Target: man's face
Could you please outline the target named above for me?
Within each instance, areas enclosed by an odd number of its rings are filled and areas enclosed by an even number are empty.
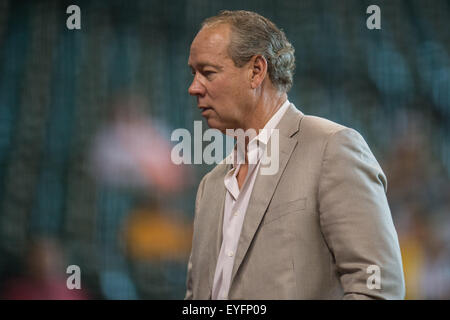
[[[244,128],[244,124],[249,113],[250,105],[249,100],[251,91],[250,80],[250,72],[246,64],[241,68],[236,67],[228,54],[227,49],[230,41],[231,29],[229,25],[225,24],[221,24],[212,27],[202,28],[193,41],[191,46],[189,59],[188,63],[192,70],[194,77],[193,81],[188,90],[189,94],[197,97],[197,104],[208,123],[209,127],[218,129],[223,132],[227,129]]]

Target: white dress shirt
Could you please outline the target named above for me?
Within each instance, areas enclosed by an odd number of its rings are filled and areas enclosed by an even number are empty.
[[[227,158],[233,165],[224,178],[224,182],[226,189],[226,193],[224,209],[223,231],[222,243],[215,271],[212,292],[212,299],[227,299],[230,286],[234,262],[241,231],[249,202],[261,161],[261,159],[273,129],[275,129],[290,104],[287,99],[279,109],[266,124],[261,132],[249,142],[247,149],[248,167],[247,175],[240,191],[239,188],[237,178],[241,165],[236,163],[236,147]]]

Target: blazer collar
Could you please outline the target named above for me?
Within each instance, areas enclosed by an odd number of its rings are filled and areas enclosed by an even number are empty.
[[[280,135],[284,135],[286,137],[290,138],[300,130],[300,123],[304,115],[301,111],[296,108],[294,104],[291,103],[277,126],[280,131]]]
[[[222,231],[223,225],[224,207],[226,191],[224,183],[224,178],[227,172],[229,171],[231,164],[220,163],[211,172],[208,178],[208,188],[207,192],[208,196],[207,203],[203,210],[207,210],[209,212],[204,216],[207,221],[203,221],[202,225],[206,226],[205,231],[208,233],[205,238],[209,242],[204,249],[203,255],[209,258],[208,273],[208,289],[207,296],[201,299],[211,299],[212,288],[213,284],[214,274],[222,241]]]
[[[258,173],[250,199],[240,236],[232,273],[230,291],[231,291],[234,278],[247,252],[250,245],[270,203],[279,181],[290,157],[297,144],[297,138],[293,137],[299,130],[301,121],[304,115],[292,103],[280,121],[277,127],[279,130],[279,164],[278,171],[272,175],[263,175]],[[271,137],[268,146],[268,150],[272,150],[270,145],[274,142]],[[223,216],[223,208],[222,210],[222,218]]]
[[[277,126],[279,130],[279,170],[273,175],[264,175],[258,174],[250,199],[241,233],[235,258],[231,281],[231,284],[243,260],[253,238],[258,228],[275,191],[278,182],[297,143],[297,139],[293,137],[299,130],[301,120],[304,115],[291,103]],[[212,170],[207,184],[211,187],[209,194],[214,194],[214,199],[210,199],[208,209],[208,221],[205,221],[205,225],[210,226],[207,230],[209,234],[207,238],[213,241],[212,245],[208,247],[210,252],[205,252],[210,258],[208,277],[209,287],[209,294],[211,293],[215,270],[222,241],[222,232],[225,196],[226,192],[223,180],[226,174],[231,168],[231,164],[225,164],[221,163]],[[270,139],[267,146],[268,150],[272,150],[271,147],[272,139]]]

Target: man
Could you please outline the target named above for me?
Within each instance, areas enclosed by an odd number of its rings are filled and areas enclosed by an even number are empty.
[[[404,298],[404,283],[399,245],[386,197],[386,177],[361,135],[355,131],[322,118],[304,115],[287,100],[295,65],[294,50],[282,31],[267,19],[255,13],[243,11],[225,11],[205,21],[192,43],[188,62],[194,77],[188,92],[197,98],[197,103],[209,126],[225,133],[227,129],[278,130],[279,134],[270,136],[258,135],[245,143],[245,162],[229,164],[225,162],[218,165],[202,179],[197,192],[192,250],[188,267],[186,299],[360,299],[364,298],[399,299]],[[279,167],[275,174],[261,174],[261,151],[269,149],[272,143],[279,143],[279,153],[270,155],[278,157]],[[256,142],[257,155],[248,148]],[[236,148],[230,156],[235,161]]]

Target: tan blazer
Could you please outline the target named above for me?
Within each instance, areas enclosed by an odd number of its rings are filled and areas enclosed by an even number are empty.
[[[387,187],[386,177],[362,136],[354,130],[319,117],[305,116],[291,104],[279,124],[279,169],[276,175],[257,175],[242,229],[233,268],[229,299],[361,299],[368,298],[391,299],[403,299],[405,291],[400,249],[385,192]],[[224,177],[231,165],[219,164],[201,180],[197,194],[192,247],[188,270],[186,299],[210,299],[214,274],[221,243],[225,194]],[[378,273],[380,289],[374,278]],[[379,273],[370,269],[379,267]]]

